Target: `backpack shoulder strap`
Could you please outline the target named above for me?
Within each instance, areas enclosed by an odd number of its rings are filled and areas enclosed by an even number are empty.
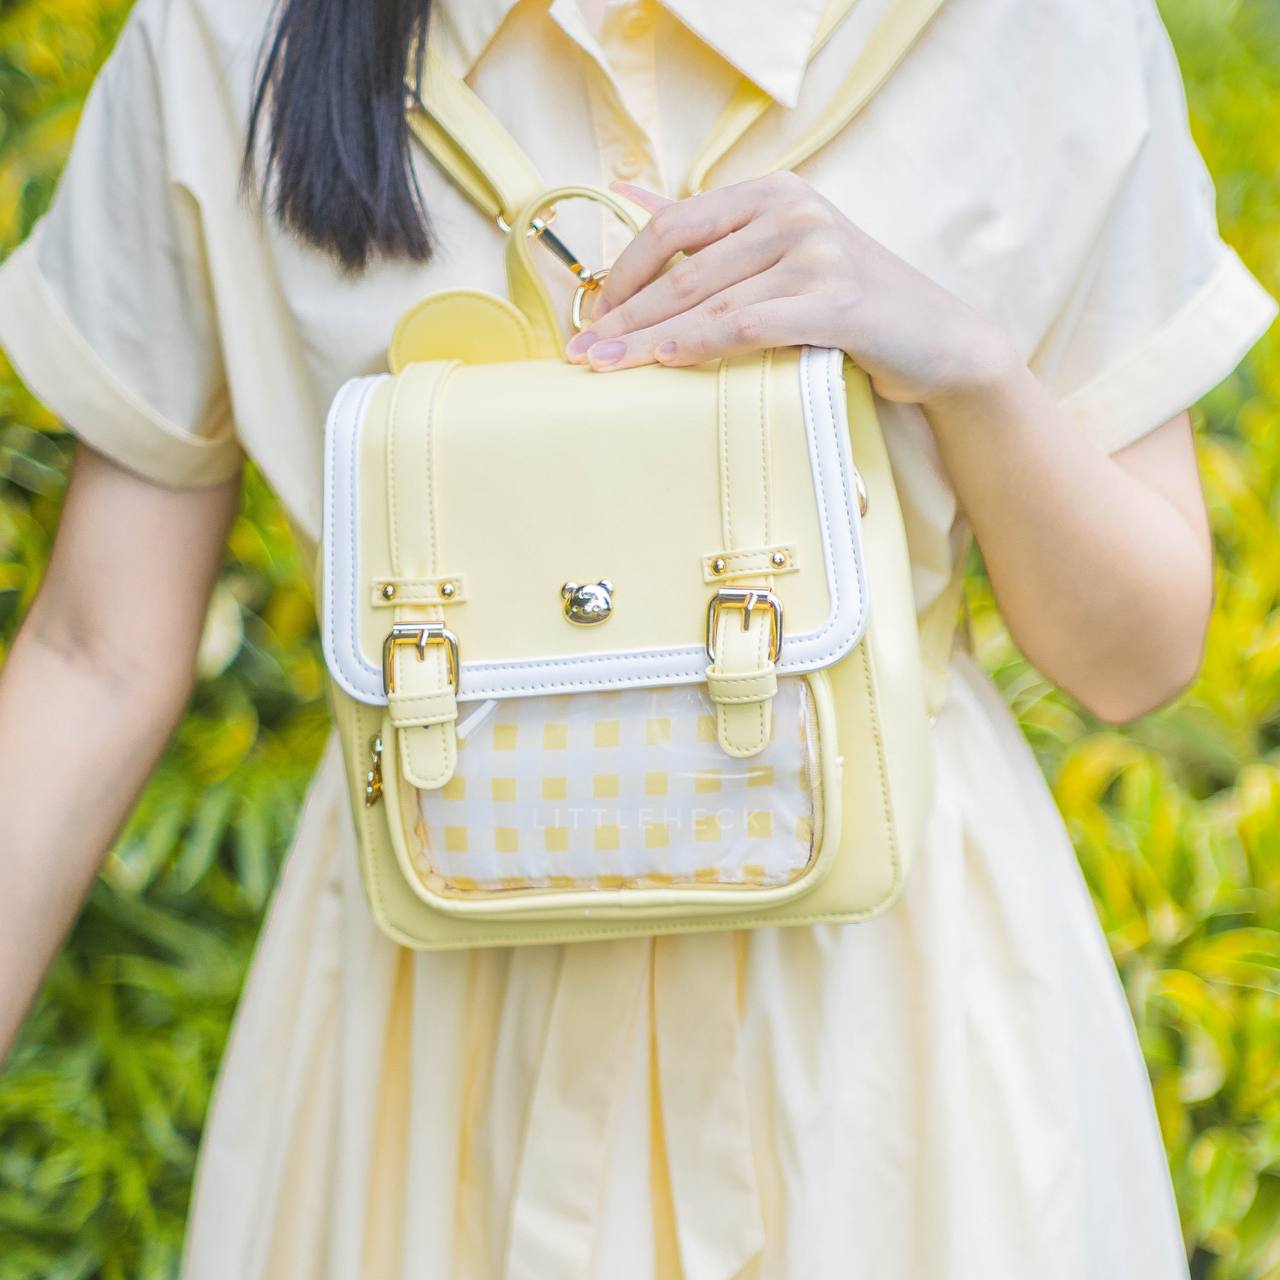
[[[428,47],[420,92],[410,85],[409,126],[427,151],[473,202],[502,226],[509,226],[519,208],[540,194],[545,184],[524,151],[473,90],[454,74],[436,51]],[[894,0],[871,32],[840,87],[815,126],[784,153],[760,169],[761,174],[794,168],[822,147],[852,120],[892,73],[945,0]],[[679,194],[693,194],[703,189],[711,171],[773,103],[772,97],[749,81],[742,80],[691,166]],[[831,0],[819,23],[811,56],[818,52],[857,0]]]
[[[813,155],[845,127],[888,79],[943,4],[944,0],[894,0],[874,27],[832,100],[824,108],[817,123],[786,151],[759,170],[759,175],[791,170]],[[771,96],[746,79],[739,86],[703,146],[692,161],[679,194],[685,196],[703,191],[711,171],[772,104]],[[818,52],[852,6],[852,0],[839,0],[824,13],[811,56]]]
[[[425,149],[474,204],[502,226],[509,226],[519,210],[542,191],[546,185],[525,152],[479,97],[464,81],[452,72],[438,52],[429,46],[424,57],[421,87],[409,85],[408,125]]]
[[[743,77],[699,150],[691,161],[678,194],[683,197],[703,190],[710,171],[769,109],[774,103],[772,97],[750,80]],[[821,16],[807,60],[813,59],[856,4],[858,0],[832,0]]]

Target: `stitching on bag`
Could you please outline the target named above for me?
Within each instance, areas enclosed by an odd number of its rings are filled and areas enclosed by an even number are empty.
[[[809,352],[807,348],[801,357],[801,383],[807,429],[813,432],[812,440],[816,449],[816,427],[807,363]],[[823,559],[829,566],[834,552],[834,540],[832,535],[824,485],[818,484],[817,491],[826,554]],[[832,572],[830,576],[830,584],[833,600],[832,618],[838,618],[840,613],[840,589],[838,573]],[[832,436],[836,434],[836,422],[833,411],[832,422]],[[844,506],[848,507],[846,490]],[[833,624],[829,623],[824,632]]]
[[[352,594],[355,595],[355,583],[359,576],[358,516],[359,512],[358,463],[360,436],[360,420],[352,426],[351,435],[349,480],[350,481],[348,521],[351,553],[350,564],[352,579]],[[365,660],[360,647],[359,632],[359,613],[353,609],[351,623],[352,651],[359,667],[373,678],[379,674],[373,666]],[[358,413],[358,419],[362,420],[368,399],[362,399]]]
[[[769,437],[769,420],[767,410],[766,391],[768,376],[772,362],[772,351],[767,349],[759,363],[760,378],[759,383],[759,404],[761,467],[761,474],[763,507],[762,514],[763,534],[762,541],[767,545],[771,539],[771,499]]]
[[[722,523],[726,544],[729,548],[734,546],[732,477],[730,468],[728,442],[728,362],[722,359],[718,372],[718,438],[720,461],[722,512]]]
[[[392,724],[399,729],[422,727],[457,720],[456,706],[445,705],[442,699],[434,699],[428,696],[419,698],[409,699],[403,705],[398,701],[390,705]]]
[[[850,552],[856,527],[849,499],[852,485],[846,464],[846,453],[842,445],[834,388],[838,370],[842,368],[843,356],[832,351],[828,355],[826,383],[829,411],[831,416],[840,476],[840,485],[850,536]],[[862,626],[866,607],[866,586],[863,567],[854,556],[854,568],[858,583],[859,594],[857,620],[855,632]],[[851,435],[846,413],[843,436],[851,451],[852,446]],[[807,396],[807,382],[806,378],[805,383]]]
[[[432,737],[439,737],[442,749],[438,752],[432,750],[431,754],[439,757],[439,764],[435,771],[425,775],[420,772],[414,763],[413,757],[416,753],[411,746],[414,733],[431,734],[438,725],[415,729],[397,729],[401,750],[401,776],[410,786],[423,790],[436,790],[449,780],[456,768],[456,754],[449,747],[449,738],[433,734]]]
[[[390,558],[393,576],[398,577],[402,574],[399,546],[399,522],[397,513],[398,497],[398,478],[397,457],[399,445],[399,421],[400,403],[407,378],[397,379],[393,394],[393,398],[387,415],[389,420],[385,459],[388,483],[388,510]]]
[[[894,885],[901,879],[900,858],[896,834],[896,826],[892,819],[892,804],[879,717],[873,713],[868,717],[875,745],[882,800],[882,819],[889,846]],[[869,648],[864,646],[862,667],[869,708],[874,708],[877,701],[871,675],[870,656]]]
[[[426,427],[427,438],[425,487],[427,508],[426,515],[427,527],[431,543],[428,556],[428,570],[433,575],[438,573],[441,561],[440,536],[437,514],[437,441],[436,418],[441,397],[456,368],[455,364],[439,373],[434,382],[428,409]],[[447,659],[443,648],[437,648],[434,654],[434,679],[438,685],[448,679]],[[433,621],[437,621],[444,615],[438,606],[426,606]],[[438,732],[447,738],[450,732],[442,727]],[[446,770],[442,764],[442,773]]]
[[[717,684],[740,684],[750,681],[756,681],[776,673],[776,667],[768,666],[752,671],[727,674],[714,672]]]
[[[331,411],[334,425],[326,442],[326,452],[331,480],[327,496],[330,533],[335,533],[337,482],[336,471],[337,433],[336,426],[350,394],[349,390],[351,383],[343,386]],[[327,627],[331,648],[337,656],[337,629],[336,624],[337,612],[333,605],[332,595],[336,589],[336,551],[333,544],[336,540],[332,536],[326,549],[326,574],[328,579],[325,605],[328,610]],[[357,612],[353,610],[353,628]]]
[[[358,391],[360,397],[356,412],[357,420],[351,432],[351,464],[348,475],[351,487],[350,494],[354,499],[357,455],[360,435],[359,426],[369,399],[379,379],[371,378],[362,382],[349,382],[344,385],[332,411],[335,424],[348,414],[348,402]],[[337,430],[332,433],[328,451],[332,478],[329,495],[329,524],[334,536],[330,538],[326,556],[330,594],[335,588],[337,550],[336,507],[337,481]],[[373,677],[379,673],[364,660],[360,650],[358,633],[359,609],[351,610],[351,654],[358,668]],[[353,582],[352,595],[356,593],[355,580],[358,576],[357,553],[356,502],[349,502],[348,531]],[[327,629],[332,653],[338,658],[337,613],[333,599],[324,601],[329,614]]]
[[[768,543],[771,539],[770,423],[767,402],[768,377],[772,366],[772,349],[766,349],[759,363],[759,438],[761,457],[761,469],[763,542]],[[757,750],[762,750],[768,741],[772,708],[770,701],[760,700],[757,704],[757,728],[754,742]],[[764,666],[768,656],[768,630],[762,626],[756,644],[757,667]],[[768,584],[771,589],[774,581],[771,575],[766,577]],[[821,488],[821,477],[816,487]]]

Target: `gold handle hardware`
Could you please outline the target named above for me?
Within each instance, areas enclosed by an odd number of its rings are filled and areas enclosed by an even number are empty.
[[[535,218],[531,223],[530,232],[572,273],[582,282],[589,280],[593,274],[559,236],[550,230],[549,219]]]
[[[381,759],[383,748],[383,743],[380,735],[375,735],[370,741],[371,763],[366,776],[365,791],[365,806],[370,809],[382,796],[383,785]]]
[[[771,628],[769,661],[776,663],[780,654],[783,635],[783,616],[781,602],[773,592],[763,587],[726,588],[719,589],[711,598],[707,607],[705,649],[709,660],[714,663],[716,659],[714,636],[720,613],[723,609],[732,608],[742,610],[742,630],[749,631],[752,615],[758,608],[767,608]]]
[[[599,290],[608,273],[608,267],[593,271],[586,266],[579,257],[549,226],[558,212],[554,206],[531,219],[525,234],[536,239],[575,276],[578,282],[571,301],[570,321],[573,332],[581,332],[590,325],[590,317],[586,313],[586,301]],[[496,222],[505,235],[513,229],[500,215]]]
[[[398,646],[411,645],[415,648],[419,662],[425,660],[427,646],[439,644],[445,646],[448,659],[450,682],[456,694],[459,682],[459,648],[456,636],[441,623],[397,623],[391,629],[384,642],[382,660],[382,669],[384,692],[389,696],[394,690],[393,653]]]

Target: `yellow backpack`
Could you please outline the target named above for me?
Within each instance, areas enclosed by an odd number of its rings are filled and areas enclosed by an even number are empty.
[[[839,352],[783,348],[681,370],[650,366],[603,375],[564,362],[561,323],[532,257],[541,242],[579,277],[574,312],[599,283],[548,228],[557,204],[577,197],[599,201],[636,231],[644,215],[611,192],[585,186],[546,190],[525,155],[474,94],[432,54],[410,122],[434,158],[505,232],[509,300],[467,289],[432,295],[402,320],[391,345],[389,374],[349,381],[336,396],[326,426],[324,529],[318,573],[324,646],[347,771],[366,893],[378,923],[394,940],[419,949],[515,944],[863,918],[886,908],[900,892],[931,798],[926,705],[941,695],[958,602],[954,591],[917,627],[901,516],[867,378]],[[942,0],[901,0],[875,28],[820,125],[770,169],[791,169],[846,124],[891,72]],[[699,190],[713,166],[769,105],[768,95],[744,81],[691,169],[685,190]],[[820,24],[819,47],[852,4],[836,0]]]

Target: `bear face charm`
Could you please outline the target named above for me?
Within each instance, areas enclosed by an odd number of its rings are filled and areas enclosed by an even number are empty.
[[[593,584],[580,585],[573,582],[566,582],[561,589],[565,617],[573,624],[584,626],[600,625],[610,617],[613,609],[613,584],[607,580],[601,580]]]

